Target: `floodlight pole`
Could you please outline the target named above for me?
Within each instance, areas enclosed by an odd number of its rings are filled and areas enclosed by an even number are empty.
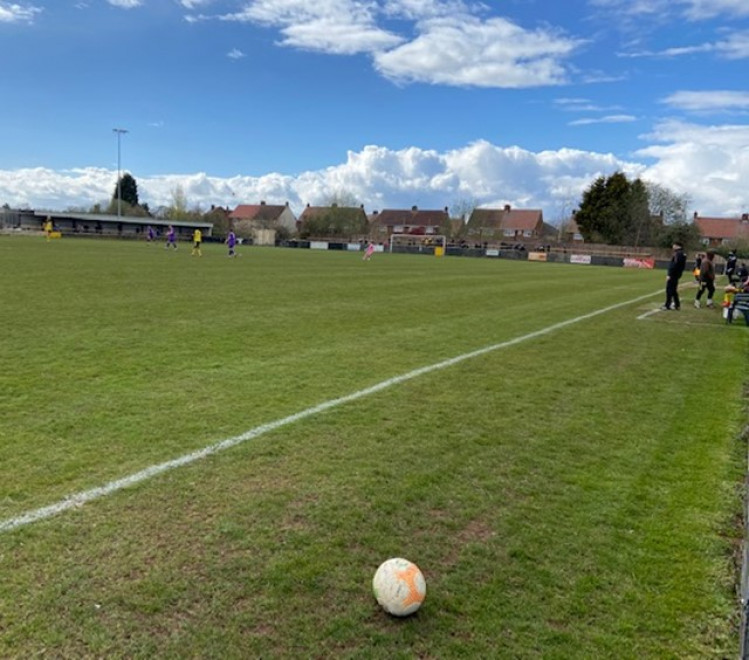
[[[121,135],[128,132],[127,129],[115,128],[111,130],[117,134],[117,166],[118,170],[117,187],[117,198],[118,196],[117,214],[118,218],[121,217],[121,141]]]

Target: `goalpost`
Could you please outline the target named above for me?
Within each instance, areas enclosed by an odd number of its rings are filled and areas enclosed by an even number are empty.
[[[389,238],[389,253],[404,253],[433,254],[436,256],[444,256],[446,251],[447,239],[445,235],[433,234],[391,234]]]

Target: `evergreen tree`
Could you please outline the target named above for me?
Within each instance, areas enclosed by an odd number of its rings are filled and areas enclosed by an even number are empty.
[[[114,208],[118,201],[118,194],[122,202],[132,207],[137,207],[139,203],[137,185],[136,180],[128,173],[124,173],[120,178],[114,190],[112,200]]]

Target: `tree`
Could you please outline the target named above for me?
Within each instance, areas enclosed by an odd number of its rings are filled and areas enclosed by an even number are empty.
[[[361,205],[355,194],[349,191],[341,190],[337,190],[329,196],[322,205],[330,207],[356,207]]]
[[[172,205],[168,213],[168,217],[173,220],[182,220],[186,218],[188,214],[187,205],[187,199],[183,187],[179,184],[171,190],[172,198]]]
[[[646,181],[645,186],[647,191],[650,209],[652,214],[660,215],[663,220],[664,224],[681,223],[686,223],[687,219],[687,210],[691,203],[690,196],[687,194],[678,195],[666,188],[658,184]]]
[[[615,245],[654,245],[659,243],[663,232],[664,218],[685,220],[686,200],[679,198],[665,188],[646,183],[639,179],[630,182],[623,173],[618,172],[608,177],[598,177],[588,190],[584,191],[582,201],[575,218],[585,241],[602,242]]]
[[[675,243],[679,243],[687,249],[694,249],[700,246],[700,235],[699,230],[694,223],[683,221],[679,221],[668,224],[664,227],[660,235],[658,243],[659,247],[668,248]]]
[[[128,173],[126,173],[120,177],[114,190],[112,198],[113,206],[116,206],[119,198],[124,203],[134,207],[139,205],[138,193],[136,180]]]
[[[232,228],[232,223],[229,217],[229,210],[219,206],[217,207],[212,207],[210,211],[206,212],[203,216],[203,221],[208,222],[213,224],[213,235],[217,237],[225,238]]]
[[[303,225],[300,231],[300,237],[305,238],[314,237],[347,238],[367,235],[369,229],[366,215],[361,207],[341,207],[334,203],[329,207],[322,207],[320,211],[305,218]]]

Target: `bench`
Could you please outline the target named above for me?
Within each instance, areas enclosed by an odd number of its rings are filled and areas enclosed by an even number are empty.
[[[727,323],[732,323],[735,315],[738,311],[743,314],[747,326],[749,326],[749,293],[735,293],[733,300],[728,308],[727,319]]]

